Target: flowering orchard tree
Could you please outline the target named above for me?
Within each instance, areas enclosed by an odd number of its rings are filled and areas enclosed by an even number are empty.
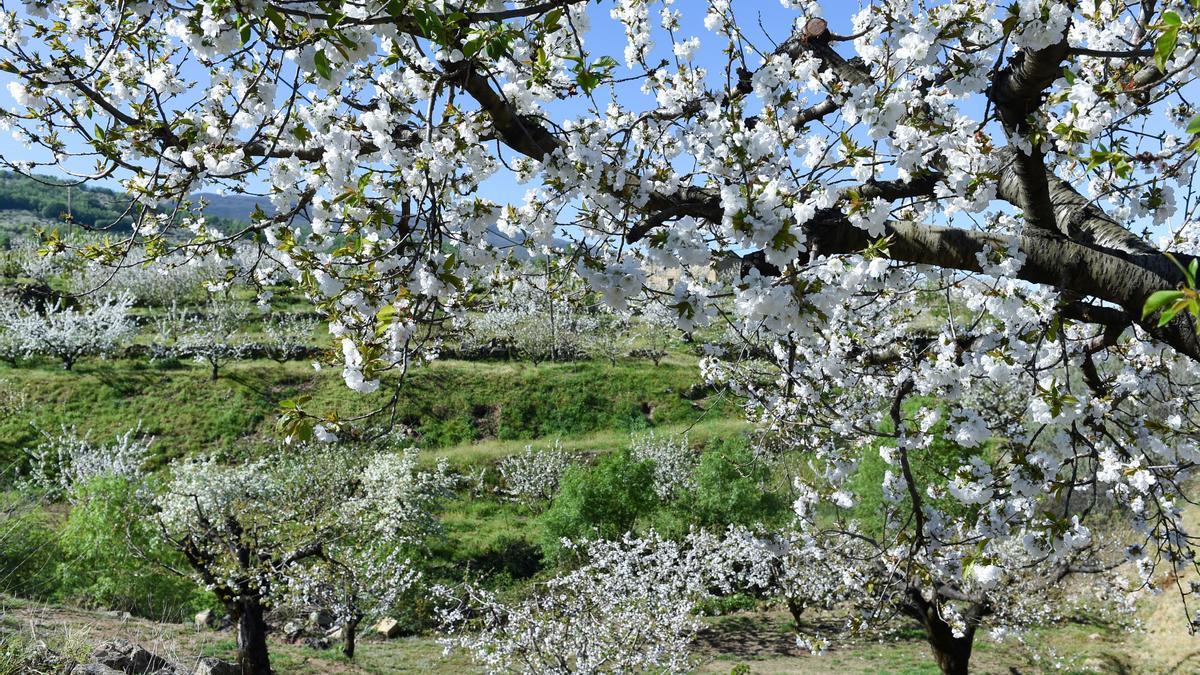
[[[897,576],[879,592],[922,622],[946,672],[965,672],[972,634],[998,602],[972,590],[974,575],[1002,579],[1013,544],[1057,579],[1089,568],[1095,515],[1121,514],[1130,527],[1129,550],[1146,580],[1196,560],[1181,514],[1197,452],[1200,341],[1196,332],[1197,192],[1192,184],[1200,120],[1188,102],[1197,86],[1200,14],[1185,0],[1072,2],[951,0],[937,5],[881,0],[829,25],[818,2],[784,0],[781,21],[756,22],[760,4],[709,0],[701,26],[667,0],[506,2],[185,0],[176,3],[4,0],[0,23],[0,64],[17,107],[3,111],[4,123],[46,161],[83,178],[118,176],[132,198],[133,232],[85,252],[104,263],[132,246],[212,248],[251,236],[327,315],[343,349],[345,381],[357,391],[375,391],[389,371],[407,368],[438,324],[506,272],[514,246],[550,261],[571,260],[575,272],[617,310],[643,292],[670,308],[683,331],[717,317],[773,346],[767,360],[705,359],[705,372],[748,396],[752,415],[812,463],[802,482],[801,520],[816,533],[831,528],[855,533],[855,507],[868,493],[852,481],[864,456],[882,455],[885,529],[869,539]],[[274,207],[238,232],[215,229],[191,208],[189,196],[201,187],[268,191]],[[527,183],[511,201],[486,198],[492,179]],[[316,423],[294,406],[288,416],[295,427]],[[716,266],[739,271],[731,278],[694,272]],[[625,37],[621,54],[608,54],[613,31]],[[6,154],[3,162],[25,172],[37,167]],[[50,236],[50,251],[70,246]]]
[[[156,320],[156,337],[153,347],[155,353],[162,356],[188,357],[199,363],[208,365],[211,379],[217,380],[220,366],[240,358],[249,346],[248,338],[243,331],[249,315],[248,309],[238,304],[210,300],[204,307],[201,314],[185,311],[174,305]]]
[[[523,452],[513,454],[500,460],[496,465],[502,480],[504,493],[529,505],[551,500],[557,492],[562,475],[579,460],[561,446],[561,442],[556,440],[553,447],[539,450],[535,450],[532,445],[527,445]]]
[[[80,434],[75,427],[61,426],[57,434],[38,429],[43,439],[27,451],[30,461],[29,483],[50,498],[73,497],[76,489],[96,477],[106,475],[132,480],[140,475],[151,458],[151,445],[154,437],[142,438],[140,425],[116,436],[110,444],[100,444],[92,441],[87,434]]]
[[[116,296],[107,296],[88,306],[78,308],[65,305],[61,300],[46,306],[44,314],[24,307],[15,324],[8,326],[9,331],[16,330],[23,338],[26,353],[53,356],[61,361],[64,369],[70,370],[81,357],[96,355],[106,356],[128,341],[136,331],[136,324],[130,313],[133,301],[127,293]]]
[[[315,332],[319,322],[316,318],[293,314],[278,313],[273,315],[265,322],[264,331],[267,338],[265,346],[267,355],[272,359],[281,362],[301,358],[312,349],[312,344],[316,341]]]
[[[439,589],[445,600],[441,617],[448,630],[445,647],[466,650],[489,673],[549,673],[654,672],[677,673],[692,671],[691,641],[701,625],[695,615],[696,603],[709,596],[712,566],[705,558],[711,547],[669,541],[652,534],[643,538],[626,537],[620,541],[597,541],[572,544],[587,561],[575,570],[540,583],[526,599],[507,603],[490,591],[469,585],[460,590]]]
[[[419,469],[416,451],[411,449],[401,454],[379,453],[369,458],[362,466],[361,487],[356,491],[347,484],[345,494],[350,498],[342,510],[342,538],[327,541],[319,556],[297,561],[283,571],[284,590],[280,604],[332,612],[343,632],[343,653],[349,658],[354,658],[358,628],[362,622],[381,618],[421,581],[421,571],[408,556],[429,537],[441,532],[441,524],[433,515],[440,502],[449,497],[457,481],[442,462],[432,472]]]
[[[291,448],[267,458],[231,467],[210,460],[177,464],[166,488],[155,497],[156,519],[163,537],[184,555],[198,581],[217,596],[237,625],[238,663],[244,672],[259,675],[271,672],[267,644],[266,611],[278,604],[325,601],[345,623],[347,656],[353,656],[355,631],[360,620],[381,609],[416,581],[416,573],[399,549],[436,530],[437,522],[432,510],[453,484],[444,462],[431,471],[418,469],[415,450],[364,457],[342,447]]]

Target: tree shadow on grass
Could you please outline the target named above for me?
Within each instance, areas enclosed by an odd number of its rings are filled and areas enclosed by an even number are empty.
[[[121,396],[125,397],[139,395],[156,386],[161,374],[151,370],[133,370],[107,363],[90,364],[87,368],[76,368],[82,374],[88,374],[94,376],[102,384]]]
[[[1165,671],[1166,675],[1173,675],[1177,673],[1193,673],[1200,672],[1200,650],[1192,652],[1181,659],[1173,666],[1169,669]],[[1127,670],[1126,672],[1133,672]]]
[[[724,618],[702,629],[695,640],[703,650],[750,660],[786,656],[797,656],[802,654],[795,641],[795,633],[786,622],[779,621],[763,615],[739,615]],[[811,625],[805,629],[815,629]]]

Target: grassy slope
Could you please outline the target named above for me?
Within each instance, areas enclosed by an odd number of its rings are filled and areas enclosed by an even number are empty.
[[[90,361],[67,373],[51,365],[0,369],[0,377],[29,398],[27,413],[0,420],[0,458],[11,461],[37,437],[30,422],[45,430],[67,423],[101,440],[141,423],[143,432],[156,436],[159,457],[170,458],[204,452],[234,452],[247,440],[262,440],[273,435],[278,402],[304,393],[313,397],[307,407],[314,412],[337,410],[344,415],[375,408],[386,400],[386,391],[364,397],[347,389],[333,368],[315,372],[308,363],[243,362],[230,365],[214,383],[203,369],[192,364],[154,365],[125,361]],[[418,443],[427,449],[460,446],[453,454],[463,457],[496,455],[518,449],[527,439],[603,435],[624,438],[629,432],[663,426],[676,428],[737,413],[731,406],[716,401],[695,403],[679,395],[697,380],[695,363],[678,357],[658,367],[636,360],[614,366],[592,362],[547,364],[537,367],[521,364],[444,361],[413,371],[401,388],[397,419],[418,431]],[[473,453],[470,443],[491,441]],[[604,441],[594,439],[584,444],[595,448]]]

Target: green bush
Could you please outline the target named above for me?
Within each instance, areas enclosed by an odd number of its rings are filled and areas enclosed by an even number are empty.
[[[690,513],[692,522],[702,526],[724,526],[734,524],[751,525],[757,523],[774,523],[787,513],[787,502],[779,495],[770,490],[770,467],[756,458],[742,439],[730,439],[705,451],[695,471],[695,489],[689,498],[684,498],[679,504]]]
[[[49,598],[55,590],[54,564],[62,557],[49,515],[37,509],[35,503],[14,491],[1,494],[0,515],[0,592],[13,595],[41,600]]]
[[[559,492],[542,518],[545,529],[543,547],[551,557],[559,553],[561,539],[596,538],[614,539],[633,529],[639,518],[649,515],[658,506],[653,487],[653,464],[649,461],[640,461],[634,458],[629,449],[603,456],[593,468],[574,466],[568,469],[560,482]]]
[[[213,599],[203,592],[190,579],[168,571],[166,565],[186,571],[186,563],[163,545],[146,518],[136,492],[137,486],[122,478],[113,476],[99,476],[76,488],[73,497],[73,505],[59,533],[60,560],[55,567],[59,599],[75,604],[119,610],[158,620],[177,621],[206,606],[213,606]]]

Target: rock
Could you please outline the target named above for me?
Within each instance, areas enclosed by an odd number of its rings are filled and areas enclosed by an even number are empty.
[[[168,668],[172,665],[164,659],[140,647],[125,640],[116,639],[101,643],[92,651],[92,658],[97,663],[125,673],[143,674]]]
[[[193,675],[241,675],[241,670],[236,664],[224,661],[214,657],[206,657],[199,660],[193,672]]]
[[[216,618],[213,611],[210,609],[205,609],[194,616],[194,624],[197,631],[201,631],[207,628],[213,627],[216,623]]]
[[[331,641],[340,641],[345,639],[346,631],[344,626],[339,626],[330,630],[326,633],[326,637]]]
[[[124,675],[122,671],[114,669],[99,663],[89,663],[74,666],[69,672],[69,675]]]
[[[310,613],[309,618],[309,624],[317,628],[326,629],[332,627],[334,620],[333,615],[327,611],[323,610],[318,610]]]
[[[310,637],[303,640],[303,644],[315,650],[324,650],[329,648],[332,644],[328,637]]]
[[[305,631],[306,627],[302,622],[294,620],[290,620],[283,625],[282,632],[285,638],[289,641],[294,641],[301,637]]]
[[[1101,637],[1099,633],[1092,633],[1087,636],[1088,641],[1096,641],[1100,639]]]
[[[376,633],[383,637],[388,639],[396,637],[402,631],[399,622],[390,617],[385,617],[378,622],[374,629]]]

